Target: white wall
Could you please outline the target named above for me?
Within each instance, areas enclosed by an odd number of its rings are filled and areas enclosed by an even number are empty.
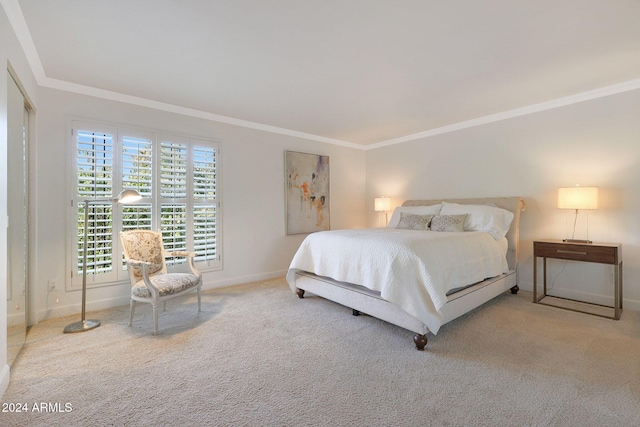
[[[532,242],[537,239],[566,237],[566,212],[556,208],[556,188],[578,184],[600,186],[600,209],[589,212],[589,237],[594,241],[622,243],[625,308],[640,309],[640,118],[640,90],[636,90],[437,136],[367,151],[367,208],[373,206],[373,198],[382,194],[393,198],[396,206],[411,198],[445,198],[519,195],[526,198],[527,207],[522,216],[519,273],[520,288],[532,291],[533,275]],[[555,280],[554,291],[559,295],[613,305],[613,269],[606,266],[549,260],[549,281]],[[368,208],[368,223],[375,227],[379,217]]]
[[[4,9],[0,7],[0,63],[2,67],[0,71],[0,255],[0,304],[0,397],[9,383],[9,369],[7,363],[7,278],[7,187],[8,183],[7,168],[7,69],[10,64],[31,100],[37,105],[37,88],[35,81],[23,52],[6,16]]]
[[[221,143],[221,165],[223,270],[203,274],[204,288],[211,288],[283,275],[304,235],[287,236],[285,231],[284,194],[284,150],[292,150],[327,155],[331,157],[331,228],[363,227],[366,223],[365,204],[365,153],[360,150],[234,126],[57,90],[40,88],[36,154],[38,167],[35,175],[38,211],[36,225],[38,272],[33,287],[37,293],[38,319],[80,312],[80,291],[64,292],[64,286],[59,286],[58,303],[47,292],[47,281],[51,279],[63,284],[68,276],[66,216],[68,211],[67,189],[70,148],[67,135],[67,121],[72,117],[167,131],[216,140]],[[88,291],[87,310],[128,303],[130,284],[92,289]]]

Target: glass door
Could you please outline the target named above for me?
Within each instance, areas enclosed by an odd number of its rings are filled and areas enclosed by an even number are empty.
[[[8,179],[7,204],[9,220],[7,234],[8,259],[7,260],[7,354],[8,363],[10,367],[26,341],[27,321],[27,312],[26,308],[28,283],[28,177],[27,171],[28,157],[27,149],[28,112],[25,108],[25,98],[9,72],[8,79],[8,100],[7,123],[8,127],[7,166]]]

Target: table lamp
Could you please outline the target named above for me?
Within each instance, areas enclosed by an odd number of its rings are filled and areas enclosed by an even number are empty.
[[[563,187],[558,189],[558,194],[557,207],[561,209],[571,209],[575,210],[575,215],[573,219],[573,226],[569,237],[563,240],[566,242],[581,243],[593,243],[588,238],[588,218],[585,214],[586,222],[585,226],[586,230],[585,239],[576,239],[575,236],[578,219],[579,210],[587,210],[598,209],[598,187],[583,187],[578,185],[574,187]]]
[[[374,199],[374,210],[377,212],[385,212],[385,226],[387,225],[388,221],[388,213],[391,209],[391,199],[383,196],[379,197]]]

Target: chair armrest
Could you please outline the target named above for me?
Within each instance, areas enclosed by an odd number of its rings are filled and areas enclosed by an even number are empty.
[[[180,257],[195,257],[195,253],[194,252],[182,251],[175,251],[169,252],[165,251],[165,256]]]
[[[141,269],[142,279],[147,287],[155,292],[155,294],[158,294],[159,290],[150,280],[148,271],[151,263],[143,261],[131,259],[127,260],[125,259],[126,264],[130,267],[139,268]]]
[[[150,266],[151,264],[148,262],[130,259],[125,261],[128,266],[134,267],[141,268],[144,270]]]
[[[197,269],[194,264],[195,252],[181,251],[165,251],[164,253],[165,257],[169,256],[176,257],[187,257],[188,265],[192,273],[193,274],[201,278],[201,273]]]

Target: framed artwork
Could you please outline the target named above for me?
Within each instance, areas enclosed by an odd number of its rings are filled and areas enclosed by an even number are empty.
[[[308,233],[330,229],[330,169],[329,156],[310,154],[291,151],[285,151],[286,213],[286,227],[288,235]]]

